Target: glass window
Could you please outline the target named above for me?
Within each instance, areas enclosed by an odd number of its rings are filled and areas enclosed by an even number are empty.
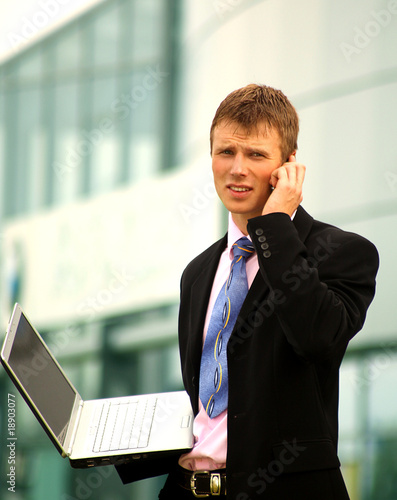
[[[82,43],[81,36],[81,23],[75,23],[70,26],[59,34],[56,41],[56,68],[57,74],[67,74],[74,73],[81,68],[82,60],[82,52],[81,47]]]
[[[342,365],[340,373],[339,423],[339,454],[343,469],[343,473],[351,493],[357,484],[357,475],[360,469],[360,459],[365,441],[363,433],[364,420],[361,410],[361,401],[366,401],[366,391],[361,390],[359,368],[356,357],[352,359],[345,359]]]
[[[119,34],[120,30],[119,21],[118,3],[110,2],[110,4],[102,7],[93,21],[94,37],[94,63],[95,67],[100,69],[103,66],[115,66],[118,59],[119,49]]]
[[[25,193],[24,194],[25,209],[31,211],[39,209],[43,204],[45,196],[45,189],[47,180],[46,175],[47,153],[45,135],[42,125],[41,118],[41,89],[33,87],[22,92],[19,97],[20,101],[18,125],[19,137],[19,142],[18,153],[21,164],[21,172],[25,179],[23,183]]]
[[[21,139],[21,135],[18,128],[18,123],[20,103],[18,98],[19,96],[17,90],[8,90],[5,95],[5,162],[4,179],[6,188],[4,193],[5,215],[13,215],[17,214],[23,209],[24,203],[24,183],[25,185],[23,165],[21,162],[22,151],[19,151]]]
[[[133,77],[131,82],[131,86],[127,93],[129,101],[130,137],[130,155],[129,178],[135,180],[146,178],[151,176],[161,168],[161,148],[162,144],[161,137],[161,121],[158,116],[161,115],[162,93],[164,90],[164,76],[162,76],[158,65],[154,66],[149,66],[143,71],[136,72]]]
[[[393,431],[397,434],[397,400],[396,396],[397,376],[397,353],[392,348],[385,345],[382,350],[372,356],[367,361],[365,370],[367,379],[370,381],[369,404],[369,418],[370,426],[376,433]]]
[[[9,75],[9,79],[4,80],[4,91],[2,95],[4,100],[3,115],[0,126],[1,133],[0,140],[4,162],[4,182],[9,186],[13,186],[12,196],[5,192],[6,213],[15,214],[39,208],[43,204],[45,179],[44,170],[46,159],[43,134],[41,123],[41,92],[38,83],[41,74],[42,66],[41,50],[36,47],[17,58],[18,64],[5,65],[4,74]]]
[[[362,393],[360,383],[360,377],[356,361],[354,360],[345,360],[342,365],[340,373],[340,386],[339,411],[340,433],[341,437],[352,438],[359,430],[358,399]]]
[[[166,12],[167,2],[158,2],[158,0],[135,0],[133,9],[131,22],[132,40],[131,55],[135,63],[145,63],[148,61],[160,61],[164,44],[165,38],[166,18],[167,20]]]
[[[167,47],[165,36],[168,28],[167,3],[153,0],[114,1],[104,3],[32,46],[3,66],[2,84],[7,96],[2,124],[8,123],[0,131],[0,145],[3,149],[4,165],[3,180],[5,185],[19,186],[18,191],[14,196],[5,194],[5,214],[15,214],[49,205],[70,202],[80,195],[88,195],[108,191],[122,183],[149,177],[161,170],[164,159],[166,101],[170,84],[166,67]]]
[[[35,46],[23,53],[19,57],[19,63],[17,71],[22,84],[31,84],[38,81],[41,77],[42,71],[42,55],[40,46]]]
[[[11,60],[4,64],[3,69],[3,81],[5,90],[15,88],[18,82],[18,76],[20,72],[19,64],[20,58],[11,59]]]
[[[181,371],[180,366],[180,359],[179,348],[175,336],[175,344],[169,347],[164,349],[165,368],[165,372],[163,375],[163,381],[165,390],[179,390],[183,388],[183,384]]]
[[[93,81],[93,101],[92,120],[90,128],[84,132],[87,144],[91,144],[90,174],[91,180],[90,187],[90,191],[95,193],[108,191],[117,185],[120,178],[121,158],[121,148],[118,122],[112,114],[112,106],[117,96],[117,80],[113,77]]]
[[[4,174],[5,162],[5,101],[4,90],[2,82],[3,81],[2,76],[1,67],[0,70],[0,188],[1,200],[4,200],[5,180]],[[0,225],[4,209],[3,203],[0,201]],[[0,233],[0,244],[1,242],[1,232]],[[0,230],[1,231],[1,226]]]
[[[54,160],[52,164],[53,174],[53,198],[56,203],[63,203],[75,199],[79,194],[81,189],[85,157],[90,153],[90,147],[83,133],[79,134],[78,129],[78,86],[74,83],[60,85],[55,88],[54,119]]]
[[[119,50],[119,61],[122,66],[127,69],[131,66],[131,61],[133,30],[132,23],[134,8],[134,1],[124,0],[119,3],[119,13],[120,31],[119,35],[120,39]]]

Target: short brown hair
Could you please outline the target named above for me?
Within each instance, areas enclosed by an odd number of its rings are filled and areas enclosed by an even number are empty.
[[[234,122],[242,127],[249,133],[254,130],[261,124],[265,124],[267,129],[274,129],[279,133],[282,159],[286,160],[292,152],[297,149],[297,140],[299,129],[299,120],[297,112],[286,96],[281,91],[265,85],[250,84],[234,91],[227,96],[221,103],[216,112],[211,126],[210,135],[210,145],[212,153],[213,136],[215,128],[223,121],[230,122]]]

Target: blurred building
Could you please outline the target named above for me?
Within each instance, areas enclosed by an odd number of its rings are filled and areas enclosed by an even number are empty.
[[[352,341],[341,370],[340,455],[352,500],[394,500],[397,496],[397,401],[393,388],[397,381],[397,317],[394,311],[394,245],[397,241],[397,162],[394,151],[397,80],[397,10],[393,2],[312,2],[237,0],[105,0],[34,41],[26,43],[0,66],[0,148],[1,324],[5,326],[14,302],[19,301],[85,399],[178,389],[182,387],[177,346],[177,317],[180,274],[191,258],[223,234],[227,221],[212,186],[208,143],[209,127],[217,106],[227,93],[252,81],[280,87],[296,105],[302,121],[298,158],[308,166],[304,205],[315,217],[364,235],[376,244],[381,256],[378,291],[363,331]],[[1,481],[0,498],[57,499],[156,498],[162,477],[123,487],[112,467],[78,472],[60,458],[20,397],[17,404],[17,497]],[[6,425],[6,394],[16,392],[1,370],[0,385],[2,436]],[[46,13],[38,11],[13,38],[22,42]],[[7,452],[3,442],[0,452],[2,478],[7,476]]]

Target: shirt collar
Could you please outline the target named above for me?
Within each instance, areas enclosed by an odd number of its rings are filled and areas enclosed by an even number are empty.
[[[251,239],[249,235],[244,235],[234,222],[231,214],[229,211],[228,218],[228,235],[227,250],[230,260],[234,259],[233,258],[232,245],[238,240],[243,237],[247,237],[251,242]]]

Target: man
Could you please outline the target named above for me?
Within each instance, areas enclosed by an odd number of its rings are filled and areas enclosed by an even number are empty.
[[[362,328],[367,309],[374,296],[378,257],[375,247],[364,238],[313,219],[301,206],[305,167],[296,161],[298,118],[294,108],[282,92],[265,86],[249,85],[230,94],[219,106],[211,127],[211,146],[212,166],[216,191],[229,213],[228,234],[189,263],[182,277],[179,323],[179,342],[183,380],[195,414],[195,446],[191,452],[179,458],[179,463],[172,469],[159,499],[186,499],[201,496],[245,500],[263,499],[292,500],[343,500],[349,498],[342,478],[337,452],[338,426],[338,380],[339,368],[349,341]],[[239,294],[228,296],[237,270],[249,289],[241,306],[232,306]],[[212,326],[218,309],[218,300],[224,300],[222,326]],[[234,256],[234,252],[247,253],[243,257]],[[238,315],[231,326],[233,312]]]

